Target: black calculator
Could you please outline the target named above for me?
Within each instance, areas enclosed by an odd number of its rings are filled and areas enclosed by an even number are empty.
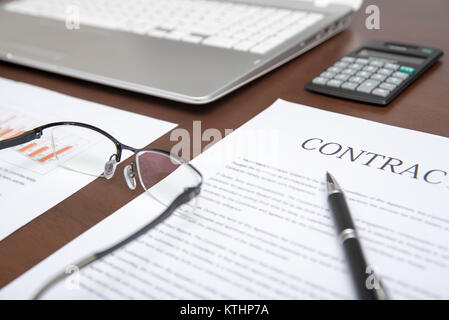
[[[332,96],[378,105],[387,105],[440,58],[444,54],[441,50],[432,48],[393,42],[379,41],[370,41],[360,48],[352,52],[335,63],[305,86],[307,90]]]

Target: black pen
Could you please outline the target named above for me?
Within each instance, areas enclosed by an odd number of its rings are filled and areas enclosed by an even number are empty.
[[[353,222],[342,190],[332,175],[327,171],[327,180],[328,200],[337,228],[339,238],[342,243],[350,268],[358,294],[360,299],[367,300],[383,300],[388,299],[380,281],[366,262],[358,236]]]

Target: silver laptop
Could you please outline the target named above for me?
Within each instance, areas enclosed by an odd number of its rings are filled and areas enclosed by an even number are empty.
[[[323,1],[254,0],[250,1],[168,0],[16,0],[12,1],[0,1],[0,59],[27,66],[155,96],[192,104],[206,104],[219,98],[301,54],[348,27],[354,11],[348,6],[327,3]]]

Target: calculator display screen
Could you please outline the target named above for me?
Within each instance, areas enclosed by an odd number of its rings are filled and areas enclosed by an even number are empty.
[[[417,64],[417,65],[422,63],[426,60],[425,59],[414,56],[410,56],[385,52],[371,50],[365,49],[363,49],[357,53],[360,56],[367,57],[371,57],[383,59],[394,60],[399,61],[405,63]]]

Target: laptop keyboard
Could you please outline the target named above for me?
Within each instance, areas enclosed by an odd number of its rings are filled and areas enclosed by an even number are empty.
[[[133,33],[147,36],[191,43],[259,54],[264,54],[280,45],[289,39],[313,25],[323,18],[323,14],[248,4],[203,0],[53,0],[17,0],[5,4],[3,9],[17,13],[59,20],[63,21],[68,29],[80,28],[84,25]]]

